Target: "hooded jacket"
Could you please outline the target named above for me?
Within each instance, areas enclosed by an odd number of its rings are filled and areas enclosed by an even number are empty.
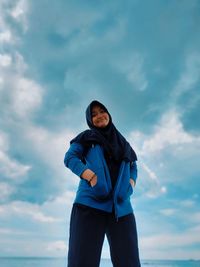
[[[87,169],[90,169],[97,174],[97,184],[93,187],[84,179],[80,179],[79,184],[74,203],[79,203],[108,212],[112,212],[113,208],[115,212],[116,218],[129,214],[133,211],[130,201],[130,197],[133,192],[133,189],[130,183],[130,177],[136,182],[137,176],[137,167],[136,162],[130,162],[122,161],[120,165],[118,177],[114,188],[112,188],[111,180],[108,167],[104,157],[103,150],[101,146],[97,144],[93,144],[84,157],[84,163],[83,160],[83,155],[84,149],[83,145],[74,142],[70,146],[69,150],[65,154],[64,162],[65,166],[69,168],[73,173],[80,177],[83,172]]]

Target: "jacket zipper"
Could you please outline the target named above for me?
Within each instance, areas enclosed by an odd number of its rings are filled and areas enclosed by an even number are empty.
[[[115,218],[118,223],[118,215],[117,208],[116,197],[114,196],[113,200],[114,208]]]

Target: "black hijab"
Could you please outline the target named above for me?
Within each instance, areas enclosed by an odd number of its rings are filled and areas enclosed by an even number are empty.
[[[86,120],[88,125],[90,129],[82,132],[78,136],[71,140],[70,145],[74,142],[81,143],[84,147],[87,150],[91,145],[95,143],[100,144],[103,148],[105,155],[109,158],[113,160],[118,163],[124,160],[128,162],[136,161],[137,157],[135,152],[130,145],[126,140],[116,128],[112,122],[112,118],[106,107],[101,103],[95,100],[89,104],[86,110]],[[102,128],[95,127],[92,122],[92,108],[95,106],[99,106],[108,113],[110,121],[106,127]]]

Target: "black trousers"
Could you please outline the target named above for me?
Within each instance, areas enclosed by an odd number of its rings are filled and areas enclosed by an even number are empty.
[[[119,218],[117,222],[114,213],[109,213],[96,209],[80,204],[74,204],[71,212],[70,231],[69,243],[68,260],[68,267],[98,267],[100,263],[101,253],[105,235],[106,235],[109,242],[111,259],[114,267],[141,267],[139,258],[137,234],[135,218],[133,213],[127,215]]]

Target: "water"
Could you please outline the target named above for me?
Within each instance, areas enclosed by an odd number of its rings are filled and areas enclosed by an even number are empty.
[[[62,258],[0,258],[0,267],[66,267],[66,259]],[[143,260],[142,262],[141,260],[142,267],[200,267],[200,261],[195,261],[191,260],[185,261],[162,260]],[[110,261],[106,259],[102,259],[100,267],[113,267]]]

